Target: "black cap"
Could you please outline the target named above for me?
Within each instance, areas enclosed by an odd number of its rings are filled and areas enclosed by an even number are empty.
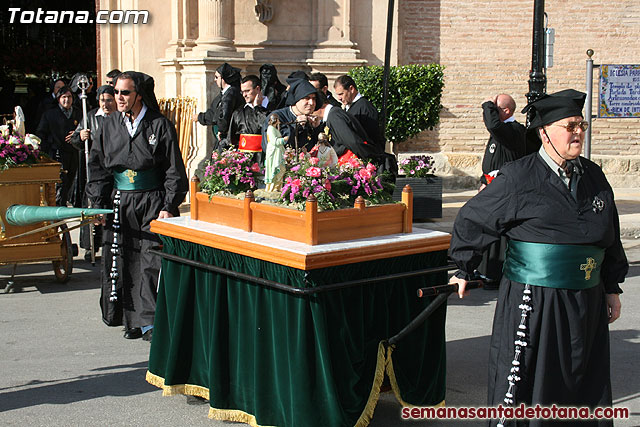
[[[289,106],[294,105],[295,103],[311,94],[317,94],[317,90],[311,83],[306,80],[302,79],[297,79],[291,83],[291,86],[288,92],[286,105]],[[320,108],[319,107],[316,97],[316,109]]]
[[[109,94],[114,97],[115,97],[114,89],[113,86],[109,85],[103,85],[98,88],[96,98],[98,101],[101,95],[101,94],[105,93]]]
[[[582,112],[585,101],[586,94],[572,89],[567,89],[555,93],[546,95],[524,107],[521,113],[526,113],[530,111],[530,120],[529,129],[535,129],[568,117],[578,116],[582,116]]]
[[[215,70],[221,75],[223,80],[229,85],[233,85],[240,82],[241,77],[240,73],[240,69],[234,67],[227,63],[223,63],[223,64]]]

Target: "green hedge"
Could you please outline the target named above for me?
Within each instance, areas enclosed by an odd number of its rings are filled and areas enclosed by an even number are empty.
[[[442,107],[441,103],[441,97],[444,85],[444,67],[438,64],[420,65],[415,65],[394,66],[390,68],[389,85],[389,91],[387,103],[386,139],[393,142],[402,142],[427,129],[432,129],[439,121],[439,114]],[[360,93],[367,98],[382,112],[383,88],[383,76],[384,68],[380,66],[369,66],[350,69],[349,74],[355,81]]]

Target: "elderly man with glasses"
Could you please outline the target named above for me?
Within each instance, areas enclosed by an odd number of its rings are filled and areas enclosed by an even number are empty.
[[[503,235],[508,238],[508,246],[495,314],[490,348],[488,406],[550,405],[586,407],[606,407],[612,404],[609,359],[609,325],[619,317],[621,309],[619,283],[623,282],[628,269],[628,263],[621,243],[618,217],[613,192],[602,171],[596,164],[580,156],[588,123],[581,117],[586,94],[569,89],[543,97],[524,108],[531,113],[529,131],[536,132],[542,143],[539,151],[503,166],[494,181],[466,204],[460,211],[454,225],[450,255],[460,269],[450,281],[458,285],[460,297],[465,297],[467,284],[478,264],[484,249]],[[515,420],[493,420],[492,425],[515,425]],[[530,425],[539,425],[550,420],[528,420]]]

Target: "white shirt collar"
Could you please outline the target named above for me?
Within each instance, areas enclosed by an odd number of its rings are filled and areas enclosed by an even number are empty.
[[[349,103],[346,107],[345,109],[347,112],[352,105],[352,104],[359,100],[361,97],[362,99],[362,95],[358,92],[356,96],[354,98],[351,103]]]
[[[269,103],[269,100],[267,96],[264,96],[263,99],[261,106],[264,108],[268,108],[267,107]]]
[[[132,124],[130,121],[126,116],[124,112],[121,113],[124,119],[125,125],[131,137],[133,137],[135,134],[137,130],[139,124],[147,111],[147,107],[143,102],[142,107],[140,112]]]
[[[507,123],[516,121],[515,120],[515,118],[513,115],[503,121],[503,123]]]
[[[333,105],[329,104],[325,107],[325,108],[323,116],[323,120],[326,124],[328,117],[329,111],[330,111],[332,107],[333,109]]]
[[[101,116],[106,116],[106,113],[101,109],[103,108],[99,108],[97,112],[95,114],[96,117]]]
[[[227,90],[232,86],[229,85],[227,86],[223,89],[222,88],[221,94],[225,94]]]

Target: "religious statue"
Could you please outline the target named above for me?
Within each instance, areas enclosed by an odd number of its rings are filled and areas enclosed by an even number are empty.
[[[267,143],[265,163],[265,172],[264,181],[266,185],[266,191],[272,192],[281,190],[285,171],[284,160],[284,147],[288,137],[282,137],[279,129],[280,123],[277,114],[272,114],[269,118],[267,132],[266,131]]]
[[[337,154],[333,148],[330,143],[327,135],[323,131],[318,135],[317,152],[317,156],[319,161],[318,166],[323,168],[328,167],[332,167],[338,164],[338,159]]]

